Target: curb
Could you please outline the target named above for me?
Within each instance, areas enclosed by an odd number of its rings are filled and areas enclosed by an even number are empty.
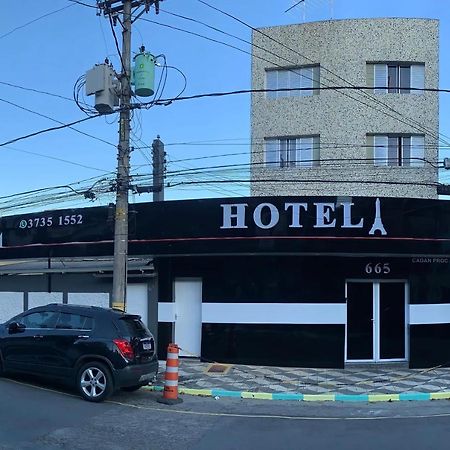
[[[283,400],[313,402],[322,402],[326,401],[337,402],[383,402],[408,401],[450,400],[450,391],[430,393],[420,392],[408,392],[397,394],[314,394],[288,393],[281,393],[277,392],[271,393],[238,391],[234,391],[219,389],[196,389],[179,387],[179,394],[189,395],[211,397],[230,397],[246,399],[273,400]],[[161,386],[145,386],[144,389],[154,392],[161,392],[165,389]]]

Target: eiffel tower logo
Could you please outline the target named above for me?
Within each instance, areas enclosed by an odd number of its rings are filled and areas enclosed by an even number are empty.
[[[379,198],[377,198],[375,204],[375,217],[374,222],[370,231],[369,230],[369,235],[375,235],[375,231],[380,231],[381,235],[383,236],[387,235],[386,229],[384,227],[381,217],[381,203]]]

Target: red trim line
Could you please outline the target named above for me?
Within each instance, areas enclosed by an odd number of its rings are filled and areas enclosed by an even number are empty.
[[[340,241],[353,240],[368,241],[372,240],[381,241],[394,241],[417,242],[450,242],[450,238],[424,238],[402,237],[383,237],[379,236],[365,237],[348,237],[326,236],[251,236],[247,237],[243,236],[235,237],[209,237],[187,238],[173,238],[153,239],[129,240],[129,243],[158,243],[208,241],[250,240],[313,240],[318,240],[322,241],[331,240]],[[4,246],[0,248],[10,249],[19,248],[62,246],[84,245],[107,244],[113,243],[113,240],[104,240],[100,241],[89,241],[57,243],[50,243],[44,244],[40,243],[14,246]]]

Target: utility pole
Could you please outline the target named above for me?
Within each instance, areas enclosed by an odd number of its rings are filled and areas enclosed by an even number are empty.
[[[118,20],[122,27],[122,40],[120,84],[120,91],[119,95],[120,103],[119,136],[117,163],[116,194],[114,240],[113,284],[112,293],[112,307],[125,311],[126,305],[127,270],[128,256],[128,192],[130,188],[130,129],[131,95],[131,37],[132,23],[145,12],[148,12],[151,5],[155,5],[156,12],[159,12],[159,0],[107,0],[97,2],[98,8],[116,24]],[[136,8],[133,13],[141,6],[145,6],[143,10],[132,19],[132,8]],[[122,21],[118,16],[122,11]]]
[[[156,139],[154,139],[152,144],[153,164],[153,202],[164,201],[164,178],[165,156],[164,145],[160,138],[159,134]]]
[[[116,193],[115,226],[114,233],[114,253],[113,276],[112,307],[126,311],[126,303],[127,268],[128,256],[128,201],[130,158],[130,118],[131,88],[130,84],[131,74],[131,0],[123,0],[123,37],[121,61],[122,65],[121,76],[120,107],[119,136]]]

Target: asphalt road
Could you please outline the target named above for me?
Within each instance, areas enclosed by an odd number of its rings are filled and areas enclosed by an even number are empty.
[[[157,403],[158,394],[148,392],[120,393],[107,402],[95,405],[84,401],[71,392],[46,384],[5,378],[0,380],[0,449],[72,449],[126,449],[177,450],[284,449],[329,450],[376,449],[441,450],[450,447],[450,401],[365,404],[330,403],[318,404],[295,402],[200,398],[185,395],[182,405],[168,406]]]

